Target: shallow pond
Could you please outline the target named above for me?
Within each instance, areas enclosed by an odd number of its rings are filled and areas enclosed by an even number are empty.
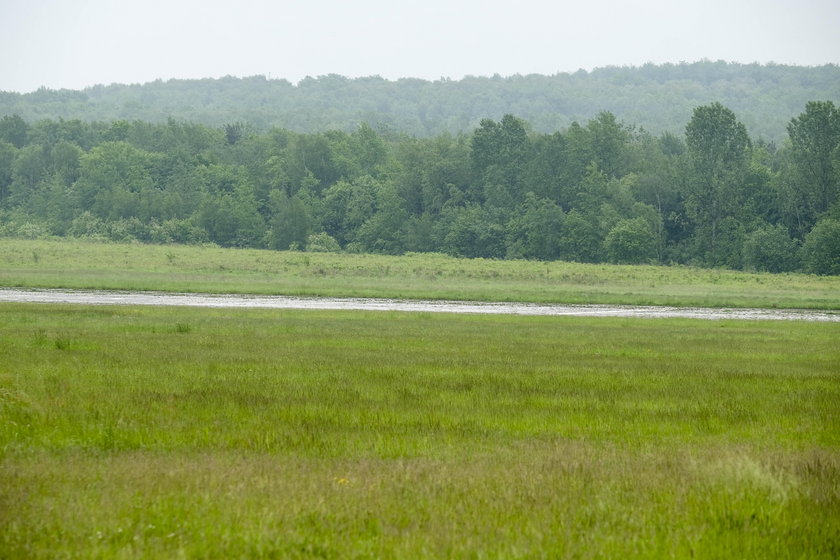
[[[649,306],[538,304],[447,301],[269,296],[230,294],[202,294],[143,292],[66,290],[43,290],[0,288],[0,302],[81,304],[90,305],[133,305],[244,308],[345,310],[358,310],[488,314],[660,318],[690,318],[714,320],[728,319],[751,320],[787,320],[840,322],[840,311],[679,307]]]

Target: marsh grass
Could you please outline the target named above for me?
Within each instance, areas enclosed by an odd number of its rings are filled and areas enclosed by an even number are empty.
[[[835,558],[840,552],[840,381],[840,326],[831,324],[432,315],[428,314],[3,305],[0,329],[0,556],[9,558],[264,557],[294,558],[563,557]]]
[[[70,240],[40,241],[0,239],[0,286],[235,293],[493,301],[524,301],[548,303],[587,303],[694,306],[840,309],[840,277],[820,277],[798,274],[763,274],[681,267],[597,265],[564,262],[492,261],[480,259],[459,259],[437,254],[419,254],[396,257],[387,256],[242,250],[204,247],[107,244]]]

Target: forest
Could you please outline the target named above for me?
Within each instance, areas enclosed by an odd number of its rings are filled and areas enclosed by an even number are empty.
[[[569,128],[573,122],[585,122],[602,111],[610,111],[619,120],[658,134],[669,132],[680,136],[695,107],[719,102],[735,112],[752,137],[781,145],[787,137],[786,122],[811,100],[840,100],[840,67],[833,65],[813,67],[729,63],[722,61],[702,61],[691,63],[614,67],[550,75],[477,76],[431,81],[409,78],[391,81],[375,76],[351,79],[338,75],[307,77],[296,84],[263,76],[193,80],[159,80],[151,83],[98,85],[79,91],[40,89],[30,93],[0,92],[0,115],[19,115],[28,122],[49,119],[95,121],[138,120],[164,124],[169,118],[220,127],[228,123],[245,122],[258,133],[277,128],[304,133],[338,130],[352,133],[364,122],[377,130],[388,130],[428,138],[447,132],[451,134],[471,133],[485,117],[499,121],[506,113],[526,120],[537,132],[549,133]]]
[[[0,118],[0,236],[33,238],[57,236],[155,243],[210,244],[283,250],[391,253],[436,252],[467,257],[622,263],[664,263],[778,272],[799,271],[840,275],[840,113],[833,101],[809,101],[787,124],[788,139],[780,146],[753,138],[732,110],[717,102],[696,107],[679,135],[667,132],[655,136],[606,112],[552,133],[536,132],[528,121],[509,114],[498,120],[486,118],[471,132],[420,137],[360,124],[355,130],[300,133],[277,127],[261,133],[238,121],[219,127],[171,119],[162,123],[120,120],[109,122],[46,119],[30,122],[15,114]]]

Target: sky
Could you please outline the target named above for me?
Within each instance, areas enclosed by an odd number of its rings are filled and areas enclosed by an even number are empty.
[[[632,66],[712,60],[807,65],[840,64],[840,0],[639,0],[635,1],[439,0],[310,0],[300,1],[236,0],[0,0],[0,91],[31,92],[40,87],[82,89],[99,84],[148,82],[156,80],[259,76],[297,81],[333,73],[351,77],[377,75],[390,80],[408,77],[432,80],[480,76],[570,72],[608,66]]]

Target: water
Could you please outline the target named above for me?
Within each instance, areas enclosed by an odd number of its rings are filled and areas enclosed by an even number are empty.
[[[641,318],[687,318],[713,320],[731,319],[746,320],[784,320],[840,322],[839,311],[718,308],[610,305],[581,305],[444,301],[359,298],[340,298],[269,296],[230,294],[215,295],[211,294],[71,290],[41,290],[0,288],[0,302],[106,305],[135,305],[225,308],[239,308],[388,311],[475,314],[498,314],[554,316],[630,317]]]

